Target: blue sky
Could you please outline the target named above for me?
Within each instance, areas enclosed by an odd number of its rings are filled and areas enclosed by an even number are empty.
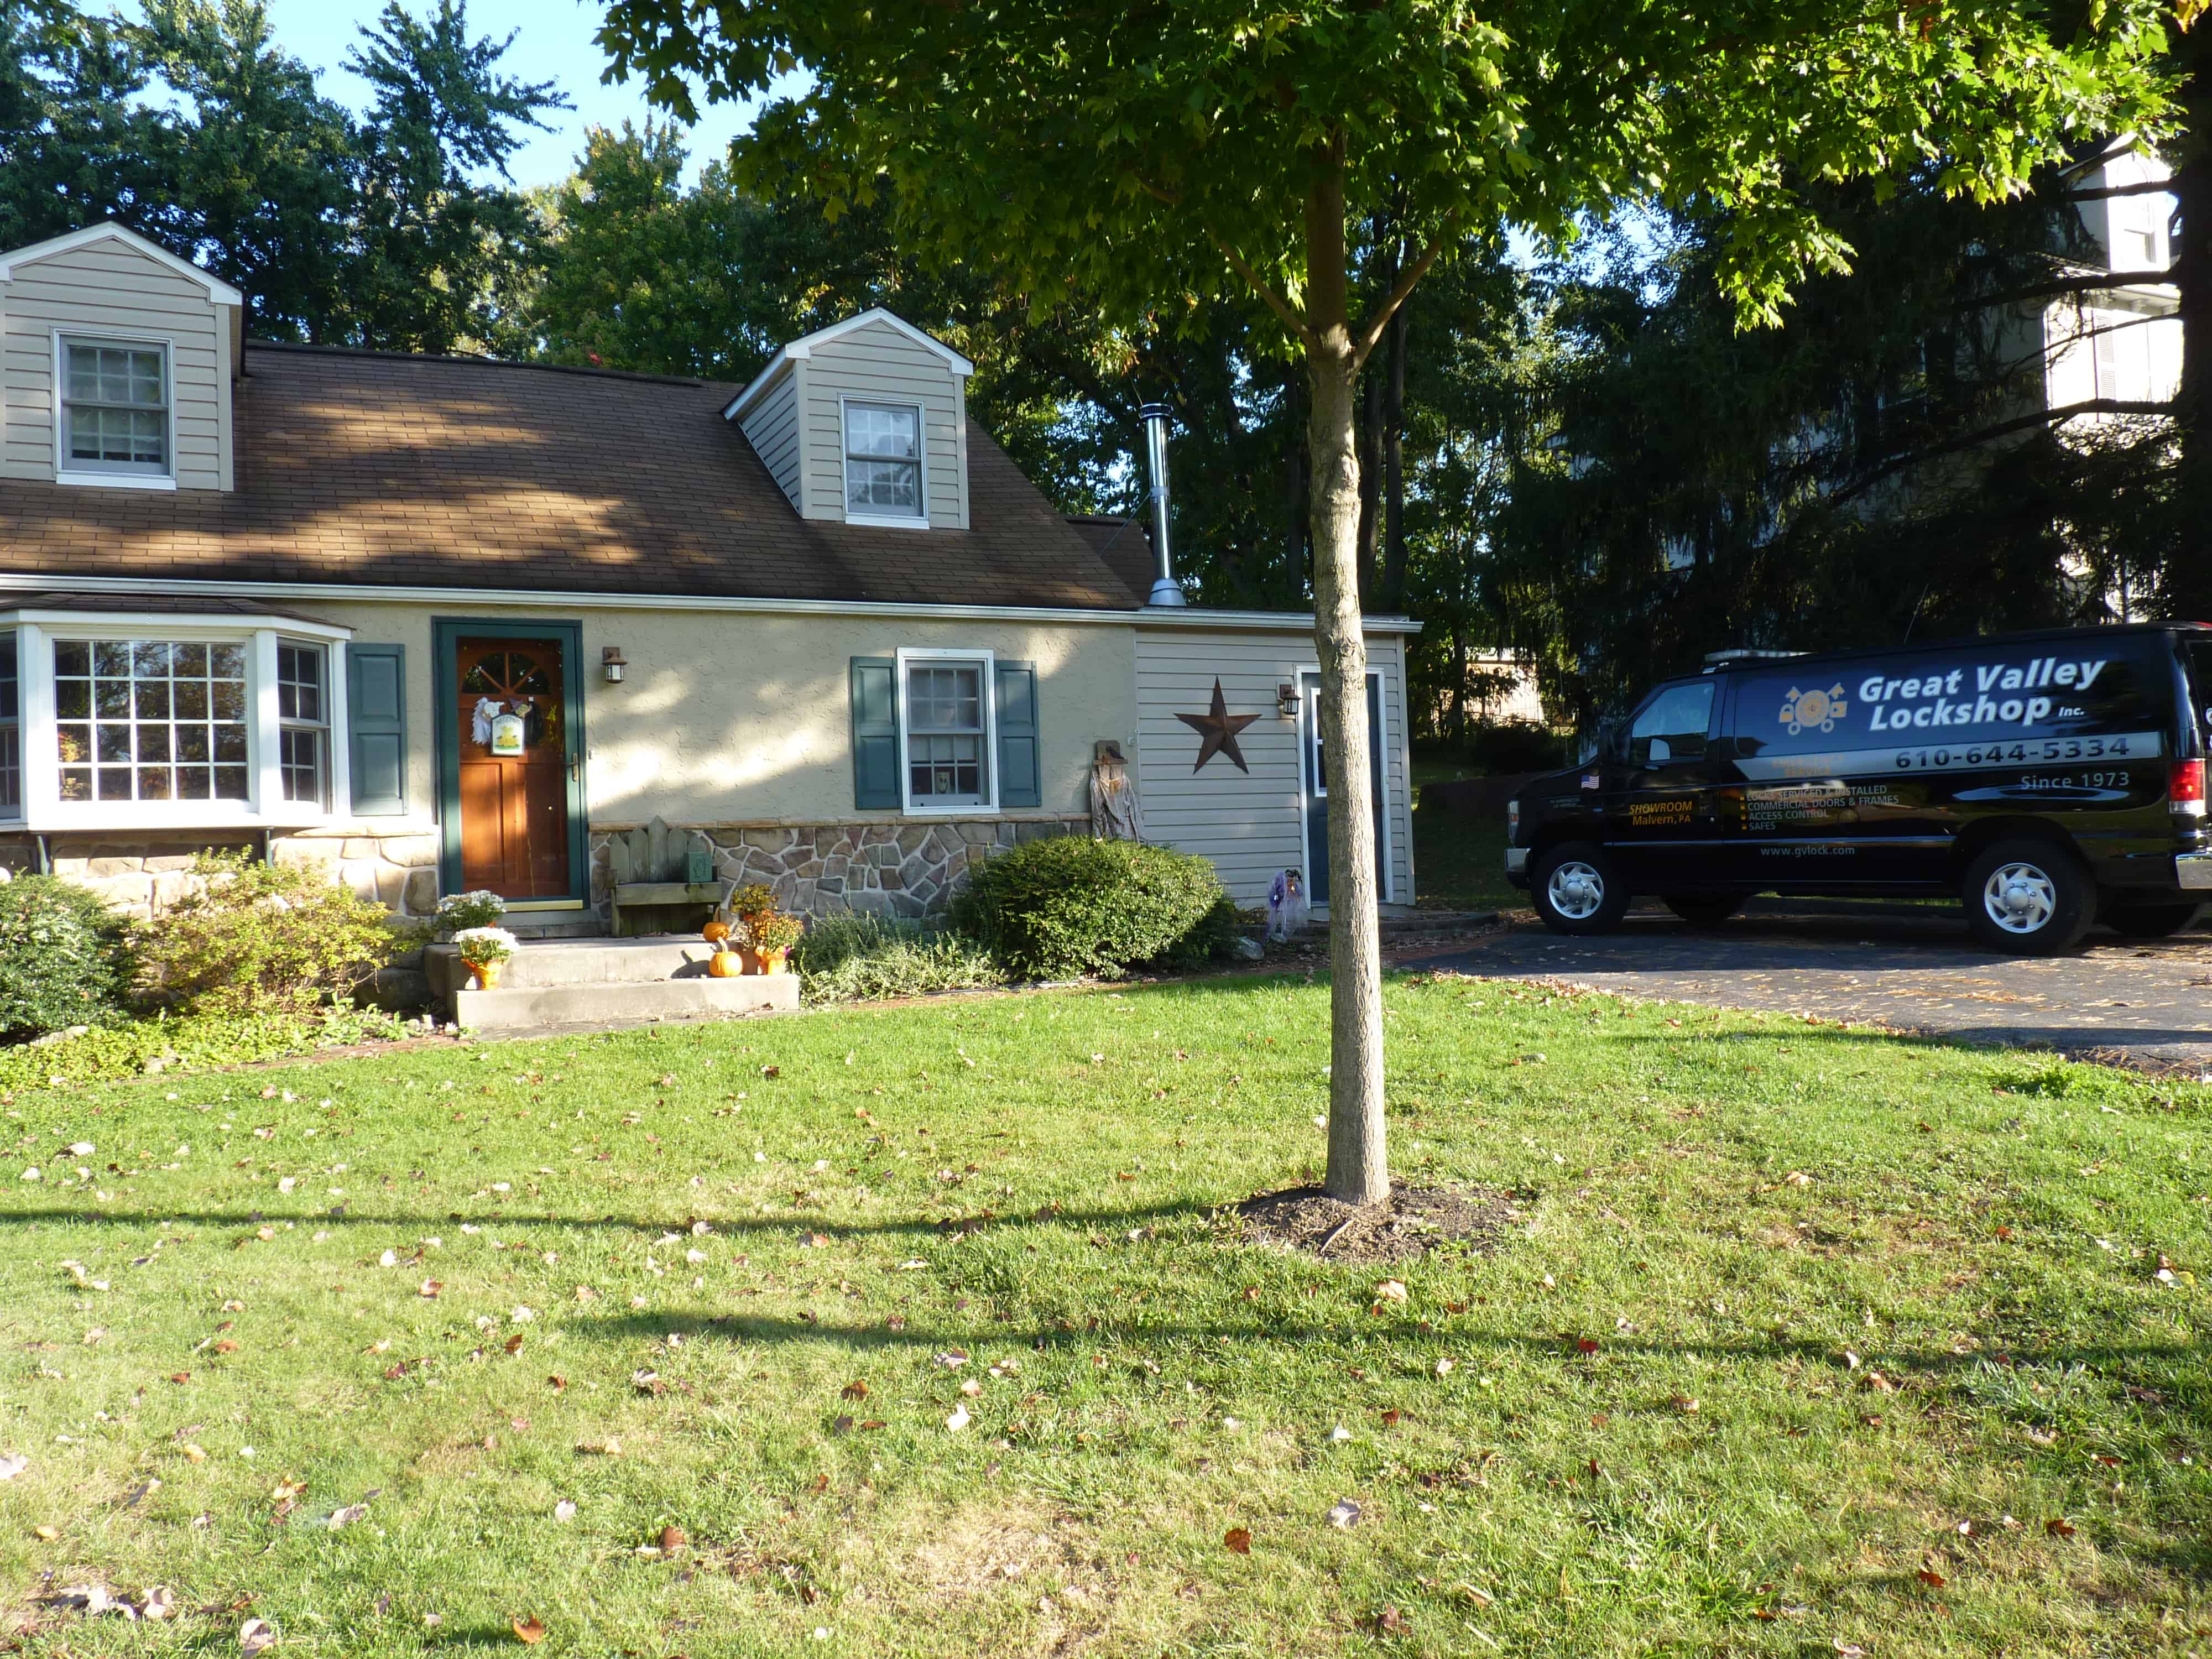
[[[637,84],[600,84],[605,58],[592,39],[601,16],[599,9],[569,0],[469,0],[467,16],[472,35],[516,36],[503,64],[519,79],[556,82],[577,107],[551,115],[555,131],[532,133],[511,163],[515,181],[525,188],[554,182],[571,172],[587,125],[617,126],[624,118],[641,125],[649,110]],[[277,38],[286,51],[317,70],[324,93],[358,110],[365,101],[365,85],[341,67],[357,38],[358,25],[374,20],[384,0],[269,0],[270,13]],[[749,123],[750,111],[724,104],[702,111],[702,119],[688,137],[694,179],[702,161],[721,155],[730,139]],[[427,10],[426,0],[406,0],[411,10]]]

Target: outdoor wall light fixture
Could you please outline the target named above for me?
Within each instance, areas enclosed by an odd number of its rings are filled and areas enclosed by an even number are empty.
[[[1285,719],[1295,718],[1298,712],[1300,698],[1297,688],[1291,683],[1280,683],[1277,693],[1277,705],[1279,714]]]
[[[627,664],[619,646],[603,647],[602,661],[603,676],[605,683],[611,684],[622,684],[624,679]]]

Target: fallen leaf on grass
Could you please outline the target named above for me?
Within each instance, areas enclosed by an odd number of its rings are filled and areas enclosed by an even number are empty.
[[[658,1537],[659,1547],[665,1552],[672,1552],[684,1547],[688,1540],[682,1528],[673,1524],[667,1524],[662,1528]]]
[[[1391,1635],[1402,1635],[1409,1633],[1411,1629],[1410,1622],[1403,1616],[1395,1606],[1385,1604],[1377,1618],[1378,1631]]]
[[[867,1398],[869,1392],[868,1386],[865,1381],[856,1379],[844,1386],[841,1392],[843,1398],[859,1400]]]
[[[1224,1539],[1224,1545],[1230,1552],[1242,1555],[1249,1555],[1251,1549],[1252,1539],[1249,1530],[1242,1527],[1228,1529]]]
[[[1358,1523],[1362,1515],[1361,1506],[1349,1499],[1340,1499],[1328,1512],[1328,1520],[1332,1526],[1339,1529],[1349,1529]]]
[[[526,1644],[534,1645],[544,1641],[547,1633],[545,1626],[532,1615],[518,1615],[512,1621],[512,1627],[517,1638]]]
[[[522,1334],[518,1333],[510,1336],[503,1346],[506,1352],[512,1355],[520,1352],[524,1346],[526,1339]]]
[[[553,1516],[557,1522],[565,1522],[574,1519],[578,1511],[578,1506],[571,1500],[563,1499],[556,1504]]]
[[[368,1513],[369,1505],[365,1502],[338,1508],[331,1514],[328,1524],[331,1530],[337,1530],[365,1518]]]
[[[945,1425],[948,1431],[957,1432],[967,1427],[972,1420],[970,1414],[964,1405],[957,1406],[945,1420]]]
[[[2070,1537],[2075,1534],[2075,1527],[2064,1517],[2053,1517],[2046,1520],[2045,1526],[2047,1535],[2060,1537]]]
[[[426,1299],[437,1299],[443,1288],[442,1282],[433,1279],[424,1279],[418,1289],[417,1295]]]
[[[11,1480],[28,1468],[30,1462],[26,1455],[13,1454],[0,1457],[0,1482]]]
[[[1919,1582],[1936,1588],[1943,1587],[1948,1582],[1944,1576],[1931,1569],[1923,1567],[1917,1571],[1915,1576]]]
[[[558,1374],[548,1376],[547,1382],[549,1386],[556,1392],[564,1391],[567,1386],[565,1376]]]
[[[1376,1287],[1375,1293],[1377,1298],[1403,1304],[1409,1298],[1407,1290],[1404,1283],[1393,1278],[1379,1282]]]
[[[256,1618],[246,1620],[240,1630],[239,1641],[241,1654],[248,1656],[259,1654],[276,1645],[276,1635],[266,1621]]]

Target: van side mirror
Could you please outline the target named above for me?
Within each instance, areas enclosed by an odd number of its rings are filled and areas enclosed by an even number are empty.
[[[1671,747],[1667,739],[1662,737],[1655,736],[1649,739],[1649,750],[1647,764],[1655,766],[1666,763],[1672,759]]]

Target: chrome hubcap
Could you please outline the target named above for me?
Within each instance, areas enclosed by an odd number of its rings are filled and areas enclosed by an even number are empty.
[[[2031,863],[2017,862],[2004,865],[1991,873],[1983,890],[1986,915],[1998,927],[2018,936],[2035,933],[2048,926],[2055,914],[2057,896],[2055,883],[2047,872]]]
[[[1603,877],[1595,867],[1581,860],[1570,860],[1555,866],[1547,882],[1547,897],[1556,913],[1569,920],[1586,920],[1598,910],[1605,899]]]

